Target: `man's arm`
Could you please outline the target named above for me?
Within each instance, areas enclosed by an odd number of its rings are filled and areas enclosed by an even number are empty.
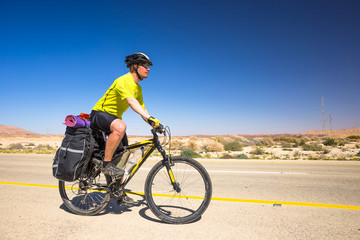
[[[146,109],[143,109],[142,107],[136,98],[134,98],[128,97],[130,98],[126,98],[126,100],[131,108],[132,108],[132,110],[139,114],[146,122],[147,120],[150,116]]]

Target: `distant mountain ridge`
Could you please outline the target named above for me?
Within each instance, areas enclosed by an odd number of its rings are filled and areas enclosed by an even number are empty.
[[[13,126],[9,126],[0,124],[0,136],[3,137],[42,137],[51,136],[44,134],[40,134],[25,130],[19,127]],[[302,135],[322,135],[326,134],[331,136],[335,136],[344,137],[351,135],[360,135],[360,127],[353,127],[355,128],[336,130],[328,130],[324,132],[325,131],[319,130],[311,130],[301,134]],[[210,137],[207,135],[195,135],[191,137]],[[272,135],[287,135],[285,134],[262,134],[263,136]],[[241,134],[237,134],[233,133],[236,135],[243,135]],[[290,134],[293,135],[299,135],[297,134]],[[245,135],[248,136],[252,136],[250,135]],[[135,136],[138,137],[140,136]],[[187,136],[182,136],[185,137]]]
[[[307,135],[321,135],[325,134],[329,135],[340,136],[359,135],[360,135],[360,127],[355,127],[353,128],[348,129],[334,130],[328,130],[324,131],[320,130],[314,130],[308,131],[304,134]]]
[[[10,136],[8,137],[20,136],[37,137],[41,136],[41,134],[36,133],[25,130],[19,127],[13,126],[8,126],[0,124],[0,136],[5,137]]]

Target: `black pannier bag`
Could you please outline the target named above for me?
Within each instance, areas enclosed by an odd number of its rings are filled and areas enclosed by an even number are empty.
[[[95,141],[92,135],[92,130],[89,128],[77,128],[67,127],[66,129],[65,136],[60,147],[57,151],[53,163],[53,176],[59,180],[68,181],[73,181],[81,177],[85,177],[85,172],[93,152]]]

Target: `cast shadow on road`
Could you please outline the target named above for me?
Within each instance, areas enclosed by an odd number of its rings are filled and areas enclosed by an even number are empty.
[[[134,193],[131,194],[141,197],[141,199],[134,202],[134,204],[127,206],[129,205],[118,205],[114,199],[111,199],[109,203],[103,211],[96,215],[94,216],[109,214],[122,214],[126,212],[130,212],[134,211],[131,209],[138,207],[143,207],[143,208],[139,210],[139,215],[145,219],[154,222],[164,224],[169,224],[167,223],[162,221],[157,218],[152,218],[154,217],[149,216],[149,212],[152,215],[151,211],[147,204],[145,200],[145,196],[140,194]],[[73,214],[63,203],[59,208],[71,214]],[[192,222],[193,223],[198,221],[201,220],[201,216],[200,218]],[[131,191],[127,189],[126,192],[131,192]]]

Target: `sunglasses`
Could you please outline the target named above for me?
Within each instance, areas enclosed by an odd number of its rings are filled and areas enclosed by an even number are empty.
[[[150,64],[146,63],[142,63],[138,64],[140,65],[146,69],[150,68]]]

